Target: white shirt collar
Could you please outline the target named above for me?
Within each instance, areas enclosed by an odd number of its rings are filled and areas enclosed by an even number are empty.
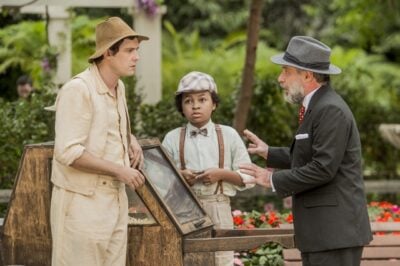
[[[193,130],[195,130],[207,128],[208,133],[209,132],[212,132],[214,129],[214,124],[211,119],[207,122],[207,124],[200,128],[195,127],[195,126],[190,123],[187,124],[187,131],[189,132]]]
[[[320,87],[314,90],[309,93],[304,97],[302,105],[306,108],[304,109],[307,110],[312,97]]]

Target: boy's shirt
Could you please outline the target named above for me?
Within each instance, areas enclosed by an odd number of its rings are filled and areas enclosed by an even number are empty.
[[[219,147],[217,135],[215,128],[215,124],[210,120],[202,129],[207,128],[207,136],[200,134],[192,137],[191,131],[198,131],[198,129],[189,123],[187,125],[184,149],[184,155],[186,168],[196,172],[205,170],[211,168],[219,168]],[[253,178],[251,176],[244,174],[239,171],[239,165],[245,163],[251,163],[247,150],[242,140],[236,130],[228,126],[220,125],[224,142],[224,168],[238,172],[243,180],[248,180]],[[178,168],[181,168],[179,149],[180,136],[182,128],[180,127],[167,133],[162,143],[164,147],[169,153]],[[198,195],[206,196],[207,195],[213,195],[216,189],[218,182],[211,185],[205,186],[201,182],[197,182],[192,187],[193,191]],[[234,196],[237,190],[243,190],[255,186],[250,184],[241,187],[223,181],[223,191],[226,196]]]

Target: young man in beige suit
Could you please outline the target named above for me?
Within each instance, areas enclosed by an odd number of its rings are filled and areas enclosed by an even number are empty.
[[[143,161],[142,151],[135,137],[131,134],[124,87],[120,77],[134,75],[138,58],[138,52],[140,41],[149,39],[138,34],[119,18],[111,17],[96,26],[96,51],[89,59],[90,66],[65,84],[59,93],[56,102],[55,145],[51,179],[53,186],[51,205],[51,226],[53,242],[52,265],[91,265],[116,265],[123,266],[126,262],[128,205],[125,184],[134,190],[144,184],[144,178],[139,169]]]

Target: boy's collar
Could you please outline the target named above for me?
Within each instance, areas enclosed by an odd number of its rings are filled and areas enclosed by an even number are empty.
[[[208,128],[206,129],[210,132],[212,132],[210,131],[214,129],[214,124],[211,119],[207,122],[207,124],[200,128],[198,128],[190,123],[190,121],[187,125],[187,127],[188,131],[201,129]]]

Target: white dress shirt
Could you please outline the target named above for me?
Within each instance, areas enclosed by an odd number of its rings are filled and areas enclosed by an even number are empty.
[[[191,137],[190,131],[199,129],[188,123],[187,125],[184,149],[184,155],[186,168],[193,171],[203,171],[212,168],[219,168],[219,150],[217,134],[215,129],[215,125],[211,120],[202,128],[207,128],[207,137],[200,134]],[[246,148],[242,140],[236,130],[228,126],[220,125],[224,142],[224,169],[235,171],[241,176],[242,180],[248,180],[253,178],[251,176],[244,174],[239,171],[239,165],[245,163],[250,163],[251,161]],[[168,152],[178,168],[181,168],[179,146],[181,126],[167,133],[162,143],[164,147]],[[198,195],[212,195],[215,191],[218,183],[206,186],[199,181],[192,186],[194,192]],[[234,196],[237,190],[242,190],[255,186],[249,184],[242,186],[236,186],[230,183],[223,182],[223,193],[228,196]]]

